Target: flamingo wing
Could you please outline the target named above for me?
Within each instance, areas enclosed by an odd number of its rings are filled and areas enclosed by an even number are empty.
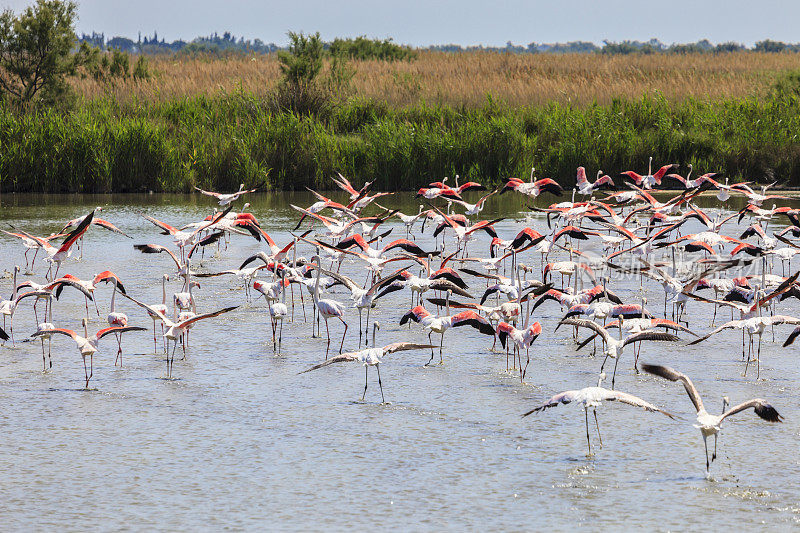
[[[49,330],[41,330],[36,332],[31,335],[31,337],[38,337],[38,336],[54,334],[54,333],[59,334],[65,335],[70,337],[74,340],[77,340],[78,336],[74,331],[68,329],[62,328],[56,328]]]
[[[67,235],[58,251],[59,252],[65,252],[84,234],[92,222],[94,215],[94,210],[84,218],[72,232]]]
[[[164,252],[168,254],[175,263],[179,271],[183,266],[176,255],[169,249],[161,245],[153,244],[139,244],[132,246],[136,249],[143,253],[149,254],[160,253]]]
[[[142,327],[138,326],[115,326],[99,330],[95,335],[95,338],[98,340],[110,334],[124,333],[130,331],[147,331],[147,328]]]
[[[657,365],[643,364],[642,369],[646,372],[661,377],[670,381],[681,381],[697,412],[704,411],[704,406],[702,400],[698,392],[693,383],[688,376],[669,367]]]
[[[487,320],[473,311],[464,311],[452,316],[451,321],[452,327],[470,326],[479,331],[481,334],[495,336],[495,330]]]
[[[213,312],[201,314],[179,323],[178,327],[182,329],[189,325],[201,320],[218,316],[225,313],[229,312],[238,308],[240,306],[231,306]]]
[[[729,416],[750,408],[754,409],[756,415],[769,422],[777,423],[783,421],[783,417],[779,414],[775,408],[765,400],[759,398],[755,398],[737,405],[731,408],[722,415],[720,422]]]
[[[400,351],[404,351],[422,349],[428,349],[435,348],[435,346],[428,344],[422,344],[407,342],[396,342],[383,347],[384,354],[388,354]]]
[[[568,404],[578,399],[581,391],[577,390],[569,390],[560,393],[553,396],[546,402],[523,414],[522,417],[554,407],[560,404]]]
[[[638,397],[621,391],[614,390],[612,391],[607,391],[604,400],[611,401],[616,401],[637,407],[641,407],[647,411],[654,412],[659,412],[667,416],[672,419],[674,419],[673,415]]]

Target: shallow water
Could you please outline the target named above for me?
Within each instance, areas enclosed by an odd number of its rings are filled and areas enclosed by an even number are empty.
[[[680,385],[633,373],[631,352],[625,351],[616,386],[659,405],[682,418],[674,421],[624,405],[606,404],[598,411],[604,447],[591,432],[596,455],[587,458],[583,414],[579,406],[562,406],[525,418],[519,415],[559,391],[594,385],[601,360],[575,351],[570,330],[553,331],[562,312],[554,301],[546,303],[534,314],[545,330],[533,346],[525,385],[505,369],[505,355],[488,351],[489,342],[472,330],[454,329],[446,333],[444,366],[423,367],[429,356],[423,351],[392,354],[380,368],[388,404],[382,406],[374,369],[370,369],[366,401],[361,403],[364,369],[352,362],[297,375],[324,357],[325,339],[311,338],[298,301],[294,322],[285,324],[282,355],[274,356],[265,303],[246,304],[240,282],[230,277],[202,279],[196,295],[201,312],[239,304],[238,310],[195,326],[186,361],[176,360],[173,380],[166,380],[163,359],[154,353],[151,331],[125,335],[124,368],[114,367],[114,338],[102,340],[89,391],[83,390],[82,362],[70,338],[53,339],[53,370],[42,373],[40,344],[18,342],[36,329],[30,301],[20,305],[13,324],[18,344],[0,347],[0,462],[3,529],[86,528],[101,524],[104,529],[215,529],[226,528],[315,529],[374,528],[434,529],[497,528],[515,530],[583,526],[685,530],[705,520],[719,528],[742,528],[763,524],[785,528],[800,519],[800,480],[797,346],[780,348],[791,327],[776,327],[775,342],[765,333],[760,380],[743,376],[739,331],[724,332],[697,346],[653,343],[643,346],[641,360],[671,365],[691,376],[712,412],[719,411],[723,394],[734,403],[757,396],[768,399],[785,418],[785,424],[767,424],[748,412],[726,420],[710,481],[705,476],[702,442],[688,398]],[[160,274],[175,270],[166,255],[140,255],[131,244],[172,242],[137,214],[142,211],[175,225],[205,216],[215,203],[199,196],[2,196],[1,221],[43,235],[100,204],[103,216],[133,237],[128,240],[95,227],[87,234],[83,259],[67,261],[60,271],[86,279],[106,268],[118,273],[131,295],[153,304],[161,299]],[[256,196],[251,209],[278,244],[286,242],[297,218],[287,203],[311,204],[309,194]],[[380,321],[379,345],[401,340],[428,341],[420,327],[397,325],[410,300],[404,291],[381,300],[372,317]],[[209,254],[193,267],[205,272],[237,267],[243,258],[261,249],[253,239],[235,236],[218,259]],[[495,227],[502,238],[511,238],[521,226],[521,200],[507,194],[494,200],[483,216],[509,216]],[[75,291],[66,290],[53,309],[56,325],[79,330],[85,302]],[[11,237],[1,237],[2,270],[24,263],[21,245]],[[699,333],[709,330],[711,307],[689,303],[690,326]],[[106,285],[96,291],[102,317],[91,312],[90,333],[103,327],[113,287]],[[125,299],[116,300],[133,324],[152,327],[149,317]],[[638,302],[639,279],[612,284],[622,298]],[[357,348],[357,311],[348,309],[346,349]],[[646,283],[651,310],[661,312],[664,294],[659,284]],[[381,203],[415,213],[418,204],[403,195]],[[348,261],[341,270],[361,282],[365,270]],[[797,315],[796,299],[778,305],[780,313]],[[528,225],[544,233],[547,220],[536,216]],[[341,324],[330,323],[335,346],[341,337]],[[468,278],[473,295],[482,292],[482,281]],[[522,260],[539,266],[539,253],[528,253]],[[429,250],[434,244],[429,234],[416,240]],[[4,297],[12,290],[8,276],[0,281]],[[487,238],[470,247],[486,255]],[[41,281],[45,268],[37,261],[35,280]],[[395,237],[406,234],[402,224],[393,224]],[[347,301],[340,287],[330,297]],[[180,288],[171,281],[168,295]]]

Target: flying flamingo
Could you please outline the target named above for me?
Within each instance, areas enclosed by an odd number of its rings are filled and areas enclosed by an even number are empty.
[[[543,404],[523,414],[522,417],[562,404],[567,404],[575,402],[581,404],[585,412],[586,433],[588,448],[588,455],[592,456],[588,417],[588,409],[592,407],[598,435],[600,441],[600,445],[602,449],[602,440],[597,419],[596,410],[604,401],[616,401],[644,409],[651,412],[659,412],[670,418],[675,418],[671,414],[640,398],[624,392],[606,389],[600,386],[606,374],[601,373],[597,386],[574,390],[568,390],[555,395]]]
[[[626,171],[621,173],[622,176],[625,176],[634,181],[636,185],[645,189],[651,189],[657,185],[661,185],[662,178],[670,171],[674,169],[677,165],[673,164],[669,164],[661,167],[654,175],[652,172],[652,155],[649,159],[648,170],[648,174],[644,176],[640,175],[633,171]]]
[[[156,308],[143,303],[124,293],[120,293],[124,296],[147,311],[158,315],[167,328],[164,337],[167,341],[173,341],[173,349],[170,356],[168,349],[166,358],[167,370],[167,378],[172,378],[172,368],[174,361],[174,354],[177,344],[180,339],[194,323],[208,318],[212,318],[231,311],[237,309],[239,306],[230,306],[213,312],[195,315],[185,320],[175,321],[160,313]],[[138,328],[143,330],[147,328]]]
[[[83,219],[72,232],[67,235],[59,248],[54,247],[45,239],[39,238],[19,229],[19,233],[38,242],[40,247],[49,255],[46,259],[51,265],[47,272],[45,278],[50,279],[53,264],[56,264],[56,269],[53,277],[57,277],[61,263],[68,257],[71,252],[71,248],[77,240],[81,238],[92,222],[95,212],[99,208],[95,208],[95,210],[88,214]]]
[[[535,167],[532,169],[529,183],[517,178],[513,178],[508,181],[505,186],[501,189],[500,194],[503,194],[509,190],[513,190],[517,192],[528,196],[534,198],[538,197],[543,192],[549,192],[556,196],[561,196],[563,189],[557,182],[549,178],[534,180]]]
[[[386,403],[383,393],[379,367],[382,358],[394,352],[421,349],[433,348],[433,345],[429,345],[404,342],[397,342],[381,347],[376,347],[375,332],[380,327],[378,322],[373,323],[372,347],[353,352],[348,352],[335,356],[300,373],[300,374],[312,371],[335,363],[355,361],[362,363],[365,368],[365,383],[364,392],[362,396],[362,402],[365,398],[368,385],[368,370],[369,366],[375,366],[378,376],[378,381],[382,399],[382,403]]]
[[[642,369],[649,373],[671,381],[681,381],[697,412],[697,423],[694,427],[700,430],[704,441],[706,461],[706,471],[708,476],[710,466],[707,439],[711,435],[715,436],[714,451],[712,455],[711,462],[716,459],[717,436],[721,428],[721,424],[727,417],[753,407],[757,416],[769,422],[782,422],[782,416],[765,400],[757,398],[747,401],[728,409],[728,396],[723,397],[723,413],[719,415],[712,415],[707,412],[700,396],[692,381],[685,375],[669,367],[647,364],[643,364]]]
[[[259,189],[244,190],[244,184],[240,184],[240,188],[237,192],[226,194],[210,191],[206,191],[194,186],[195,189],[205,195],[211,196],[218,200],[219,205],[224,207],[239,199],[242,195],[255,192]]]
[[[615,185],[611,177],[607,175],[601,177],[602,173],[602,170],[598,170],[597,177],[594,183],[589,182],[586,176],[585,168],[581,166],[577,168],[576,189],[579,195],[592,195],[597,190],[603,187],[609,187],[613,188]]]
[[[495,331],[491,324],[484,318],[473,311],[464,311],[452,316],[449,315],[449,304],[447,310],[448,316],[442,317],[438,317],[431,315],[423,306],[418,305],[406,313],[400,320],[400,326],[411,320],[420,324],[425,328],[429,330],[428,334],[429,342],[432,333],[439,333],[441,336],[440,348],[439,352],[440,356],[440,365],[443,361],[442,356],[444,333],[452,327],[458,327],[467,325],[474,328],[484,335],[490,335],[494,337]],[[434,356],[433,348],[431,348],[431,357],[426,366],[430,364]],[[449,301],[450,291],[447,292]]]
[[[146,331],[146,328],[135,326],[111,327],[100,330],[92,337],[88,337],[87,326],[87,319],[83,317],[82,322],[84,329],[84,336],[80,336],[72,330],[61,328],[56,328],[44,330],[40,330],[34,333],[32,337],[50,336],[54,334],[60,334],[70,336],[76,343],[83,360],[86,380],[85,387],[88,390],[88,385],[93,373],[93,354],[98,351],[98,344],[100,339],[110,334],[116,334],[131,331]],[[90,365],[87,370],[86,359],[88,355],[90,358]]]
[[[62,234],[55,234],[45,237],[37,237],[25,232],[19,233],[15,232],[11,232],[4,230],[0,230],[9,235],[19,238],[22,242],[26,249],[24,255],[26,262],[25,266],[27,274],[33,268],[38,251],[43,248],[42,244],[56,238],[66,236]],[[34,255],[29,266],[28,254],[32,248],[34,251]]]

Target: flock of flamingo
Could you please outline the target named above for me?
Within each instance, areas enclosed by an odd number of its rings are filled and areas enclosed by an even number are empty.
[[[491,197],[512,191],[534,199],[542,193],[563,196],[563,188],[552,179],[513,179],[472,203],[464,201],[464,192],[488,189],[475,181],[447,186],[447,178],[419,190],[420,212],[408,214],[382,206],[377,200],[393,193],[372,192],[370,181],[357,188],[340,175],[332,181],[350,196],[343,204],[312,190],[318,201],[307,207],[291,206],[301,216],[288,243],[276,244],[252,213],[233,211],[233,204],[254,189],[227,194],[197,190],[218,200],[219,206],[204,219],[177,228],[146,214],[140,214],[172,242],[135,244],[134,248],[144,254],[162,254],[175,268],[161,275],[162,302],[148,305],[135,297],[114,272],[106,271],[86,280],[61,272],[76,247],[83,254],[82,236],[94,226],[125,235],[115,225],[99,217],[101,207],[68,223],[51,235],[41,238],[16,227],[4,232],[25,245],[26,272],[31,273],[38,254],[43,254],[48,265],[44,283],[17,280],[21,267],[14,267],[12,298],[0,301],[3,324],[0,337],[14,342],[13,318],[23,301],[32,302],[37,328],[28,341],[40,340],[44,372],[52,370],[50,343],[55,336],[71,336],[82,358],[87,389],[92,376],[94,356],[102,339],[114,335],[117,345],[116,364],[122,365],[122,335],[149,329],[133,323],[117,304],[128,301],[152,319],[154,352],[164,354],[167,379],[173,376],[174,357],[179,343],[185,358],[190,332],[202,322],[236,310],[238,305],[199,313],[194,289],[202,278],[230,275],[244,281],[246,301],[264,297],[276,356],[281,353],[284,322],[299,327],[294,315],[296,285],[305,320],[305,300],[313,301],[312,336],[322,338],[321,323],[325,322],[326,358],[301,374],[342,362],[357,362],[365,367],[364,401],[367,392],[369,366],[376,369],[382,402],[381,362],[395,351],[430,350],[426,365],[443,364],[444,336],[453,327],[491,341],[491,352],[506,352],[506,369],[525,381],[534,343],[542,335],[571,335],[580,350],[590,344],[602,357],[596,385],[562,392],[522,415],[527,416],[561,404],[576,403],[583,407],[588,451],[593,454],[588,410],[592,411],[600,447],[602,443],[596,409],[604,402],[616,401],[673,418],[673,414],[641,398],[615,388],[618,363],[630,345],[634,368],[683,385],[696,411],[696,425],[704,439],[707,473],[716,456],[716,439],[724,419],[751,408],[763,421],[780,422],[782,417],[765,399],[754,398],[729,408],[727,396],[720,415],[709,414],[690,378],[676,369],[638,362],[642,342],[679,343],[679,335],[691,335],[693,345],[732,329],[740,330],[745,376],[753,362],[759,375],[761,346],[767,328],[788,324],[795,326],[783,345],[790,346],[800,332],[800,318],[775,314],[775,302],[800,296],[799,274],[774,273],[777,258],[783,267],[800,249],[789,237],[800,237],[800,210],[783,207],[762,208],[765,201],[787,197],[767,193],[768,185],[755,191],[748,182],[730,184],[711,172],[694,179],[677,174],[677,165],[666,165],[644,176],[631,171],[615,176],[621,192],[611,177],[600,172],[592,183],[580,166],[571,200],[536,209],[541,232],[527,226],[534,219],[527,217],[518,231],[501,239],[494,227],[501,219],[477,220]],[[401,325],[417,322],[428,342],[397,341],[381,346],[376,341],[378,322],[370,323],[370,313],[389,293],[406,291],[410,300],[396,318]],[[266,243],[264,250],[244,260],[238,270],[194,271],[191,263],[210,246],[220,255],[234,234]],[[81,292],[86,303],[81,333],[55,325],[52,308],[66,288]],[[732,317],[701,337],[689,328],[687,306],[691,302],[714,309],[713,327],[719,309],[729,308]],[[113,287],[106,327],[89,336],[90,300],[99,316],[95,293],[102,283]],[[538,308],[554,300],[564,311],[563,319],[549,328],[532,319]],[[639,295],[626,303],[613,289],[613,282],[625,276],[639,282]],[[663,318],[647,309],[646,285],[654,284],[664,290]],[[722,204],[714,213],[697,207],[694,199],[710,189]],[[659,201],[650,193],[668,181],[682,190],[668,201]],[[358,313],[358,350],[343,351],[354,313]],[[345,260],[364,266],[365,278],[356,280],[339,272]],[[426,251],[412,239],[415,232],[432,232],[435,247]],[[388,223],[397,217],[405,228],[405,237],[382,244],[394,228]],[[336,355],[331,356],[331,322],[343,328]],[[725,204],[734,194],[746,197],[747,205],[741,210],[725,210]],[[324,293],[339,285],[351,293],[348,304]],[[770,234],[766,222],[783,215],[789,225]],[[166,281],[179,279],[183,289],[168,299]],[[608,360],[614,360],[611,388],[603,388]],[[680,234],[688,221],[702,229],[694,234]],[[751,274],[735,276],[728,273],[747,265]],[[707,439],[716,437],[710,461]],[[602,189],[611,189],[601,201],[595,197]],[[742,232],[739,226],[746,217],[751,224]],[[310,257],[300,256],[299,247],[310,252]],[[588,200],[576,202],[575,195],[589,196]],[[37,305],[45,305],[41,319]],[[715,297],[700,294],[705,288]]]

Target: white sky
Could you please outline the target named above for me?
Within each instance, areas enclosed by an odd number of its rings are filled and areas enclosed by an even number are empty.
[[[749,45],[766,38],[788,42],[800,42],[800,2],[767,0],[710,0],[633,1],[629,0],[508,0],[397,0],[390,2],[362,0],[300,0],[284,2],[244,0],[84,0],[79,3],[77,33],[104,32],[107,38],[119,35],[136,39],[139,31],[145,36],[157,31],[160,38],[190,40],[197,36],[226,31],[245,38],[285,44],[287,31],[320,32],[325,40],[362,35],[381,38],[392,37],[399,43],[417,45],[446,44],[501,46],[508,41],[518,44],[583,40],[601,44],[603,40],[647,40],[654,37],[666,43],[695,41],[706,38],[714,42],[735,41]],[[29,0],[0,0],[0,6],[18,11],[33,2]]]

